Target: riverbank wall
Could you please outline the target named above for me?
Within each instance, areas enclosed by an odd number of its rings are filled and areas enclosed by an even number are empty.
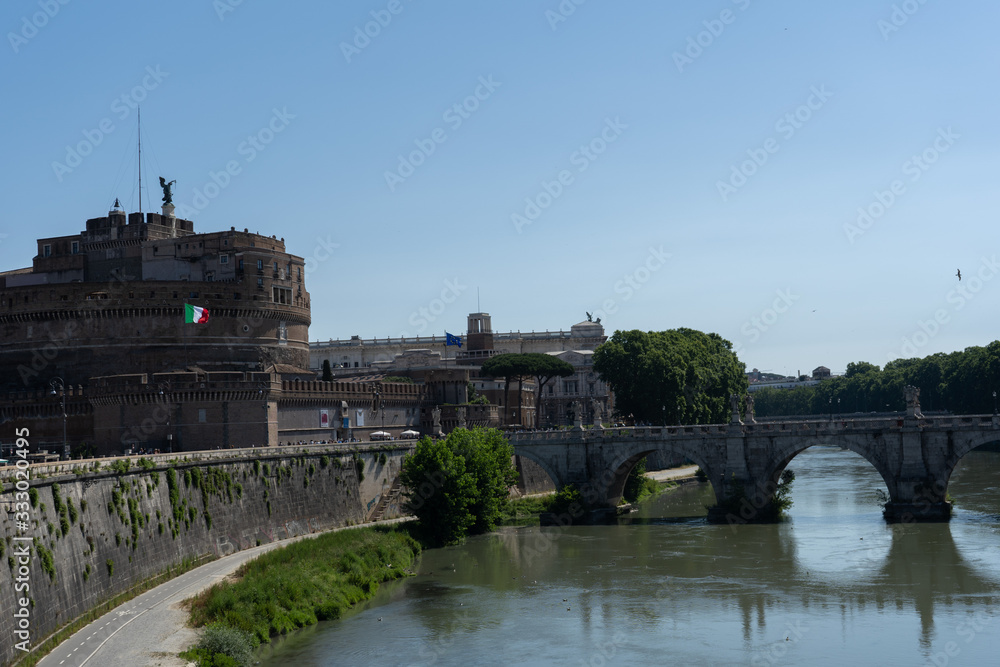
[[[375,445],[322,445],[210,451],[186,454],[30,465],[30,479],[19,495],[13,468],[2,470],[3,491],[0,496],[0,662],[7,666],[25,655],[17,646],[34,648],[50,634],[105,601],[186,560],[216,558],[263,543],[342,526],[401,515],[397,480],[403,459],[415,446],[394,441]]]

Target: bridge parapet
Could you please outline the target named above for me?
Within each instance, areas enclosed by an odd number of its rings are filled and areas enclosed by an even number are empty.
[[[569,482],[590,490],[597,505],[615,506],[619,501],[626,477],[637,462],[652,452],[681,456],[697,463],[713,486],[719,506],[731,506],[734,495],[746,494],[757,509],[771,501],[781,474],[795,455],[814,445],[840,446],[864,457],[883,476],[891,501],[885,506],[887,520],[917,521],[948,520],[951,505],[946,500],[947,483],[958,460],[977,446],[1000,440],[1000,415],[949,415],[928,417],[918,414],[900,413],[896,416],[812,418],[702,425],[622,427],[520,432],[510,437],[516,453],[539,462],[560,489]]]

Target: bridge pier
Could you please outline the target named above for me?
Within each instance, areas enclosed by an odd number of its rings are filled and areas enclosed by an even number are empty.
[[[952,511],[952,503],[945,501],[931,503],[926,501],[914,502],[890,502],[885,505],[883,515],[886,521],[890,523],[912,523],[935,522],[946,522],[950,520]]]

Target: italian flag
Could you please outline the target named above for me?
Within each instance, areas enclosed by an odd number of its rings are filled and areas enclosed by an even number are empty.
[[[189,304],[185,304],[185,323],[207,323],[209,318],[209,312],[207,308],[200,307]]]

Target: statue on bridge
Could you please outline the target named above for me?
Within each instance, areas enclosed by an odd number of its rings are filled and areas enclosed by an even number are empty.
[[[904,392],[906,404],[907,417],[920,418],[924,417],[921,412],[919,399],[920,389],[917,387],[909,385],[904,387]]]
[[[731,411],[732,409],[731,424],[737,424],[741,423],[740,421],[739,408],[739,396],[735,393],[730,395]]]
[[[467,428],[466,413],[466,407],[459,407],[456,409],[458,424],[458,428]]]
[[[597,399],[591,399],[591,403],[593,415],[593,426],[598,429],[603,428],[602,421],[602,417],[603,411],[601,402]]]
[[[754,406],[754,399],[751,393],[748,392],[745,398],[745,412],[744,421],[751,424],[755,423]]]

